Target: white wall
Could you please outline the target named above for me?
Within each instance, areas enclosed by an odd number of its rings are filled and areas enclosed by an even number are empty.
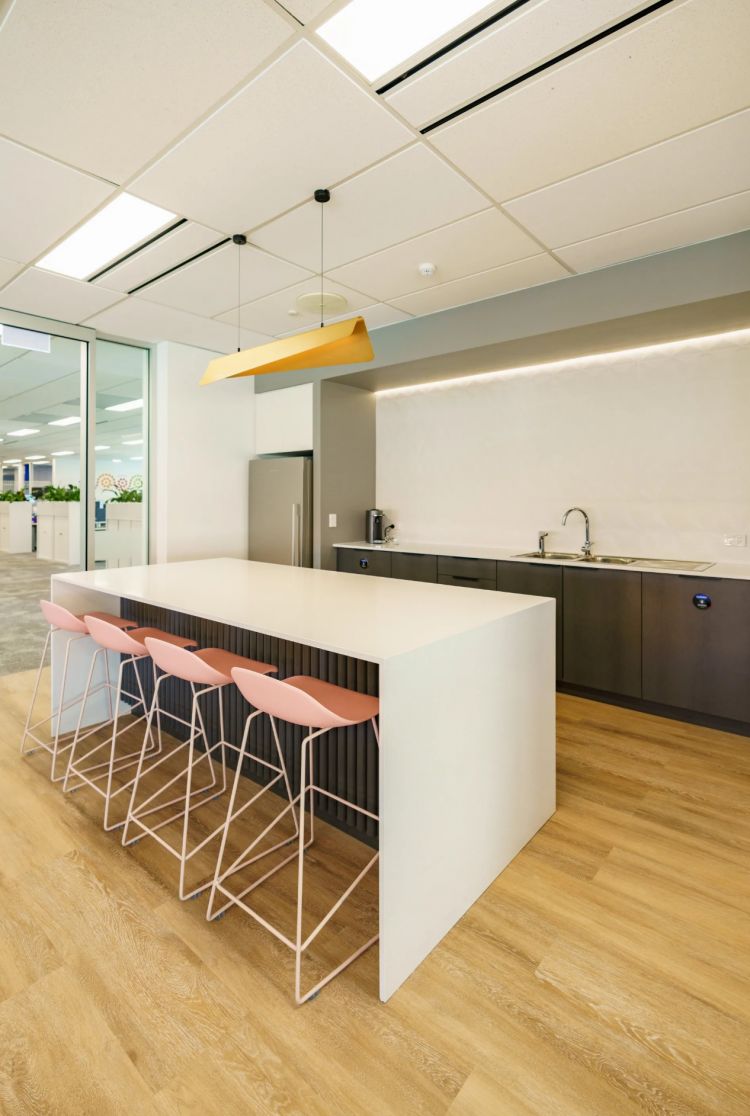
[[[750,330],[734,337],[586,360],[549,371],[529,372],[377,398],[377,503],[395,520],[401,540],[472,543],[535,549],[538,530],[549,529],[548,549],[578,549],[584,539],[580,517],[572,517],[565,529],[559,524],[563,510],[572,505],[584,506],[591,518],[593,538],[597,552],[712,560],[750,561],[750,549],[730,549],[723,545],[724,534],[750,534]]]
[[[248,541],[248,463],[254,451],[254,391],[251,377],[201,387],[198,383],[209,361],[218,353],[164,341],[156,346],[152,390],[151,497],[151,560],[159,562],[223,556],[246,557]]]

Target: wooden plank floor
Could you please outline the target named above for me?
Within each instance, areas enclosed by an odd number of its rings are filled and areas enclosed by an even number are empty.
[[[0,678],[0,1111],[6,1116],[41,1114],[160,1116],[231,1114],[505,1116],[633,1116],[638,1113],[731,1116],[750,1113],[750,1032],[748,883],[750,742],[742,738],[568,697],[559,699],[559,811],[386,1006],[377,1000],[377,955],[374,949],[301,1010],[292,1006],[292,955],[236,908],[217,923],[205,922],[205,898],[181,904],[174,896],[177,862],[147,839],[127,851],[99,828],[100,801],[86,789],[66,798],[45,780],[43,758],[18,759],[18,736],[30,688],[30,674]],[[313,902],[351,870],[367,850],[322,826]],[[318,958],[339,956],[372,921],[376,898],[371,888],[330,932]],[[264,897],[275,917],[290,917],[291,904],[280,888]]]

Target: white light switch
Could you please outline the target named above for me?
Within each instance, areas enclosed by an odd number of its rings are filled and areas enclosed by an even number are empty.
[[[337,513],[330,513],[328,517],[328,524],[329,528],[337,528]]]
[[[747,547],[747,535],[726,535],[724,538],[724,545],[730,547]]]

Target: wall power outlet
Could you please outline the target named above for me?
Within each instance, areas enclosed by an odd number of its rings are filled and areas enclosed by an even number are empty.
[[[747,547],[747,535],[744,534],[740,535],[724,535],[724,545],[728,547]]]

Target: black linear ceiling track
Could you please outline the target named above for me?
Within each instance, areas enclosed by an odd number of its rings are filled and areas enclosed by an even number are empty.
[[[182,268],[204,256],[212,252],[218,248],[232,241],[232,237],[227,237],[185,259],[129,290],[127,293],[131,295],[145,288],[172,273]]]
[[[180,218],[164,229],[107,265],[89,278],[87,282],[93,282],[108,272],[134,256],[187,222],[187,218]]]
[[[496,13],[462,34],[404,72],[377,89],[376,93],[382,95],[418,72],[432,64],[433,62],[454,50],[499,21],[530,2],[530,0],[515,0]]]
[[[441,126],[467,113],[546,70],[626,28],[673,2],[673,0],[656,0],[648,6],[573,47],[566,50],[545,62],[521,74],[509,81],[420,129],[421,135],[426,135]]]

